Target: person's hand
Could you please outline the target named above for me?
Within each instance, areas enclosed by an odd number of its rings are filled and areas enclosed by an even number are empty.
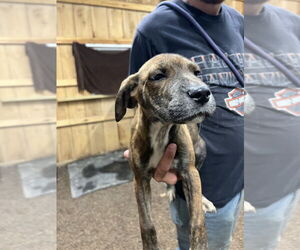
[[[163,156],[159,162],[155,170],[153,178],[158,182],[163,182],[167,184],[174,185],[178,181],[178,177],[175,171],[170,169],[176,153],[177,148],[177,144],[172,143],[167,146],[166,151],[165,151]],[[128,159],[129,157],[129,150],[124,151],[124,157]]]

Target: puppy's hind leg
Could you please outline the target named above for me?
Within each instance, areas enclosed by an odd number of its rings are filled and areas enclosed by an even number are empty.
[[[217,210],[213,203],[207,199],[203,194],[202,196],[202,208],[205,214],[206,213],[208,212],[215,213],[217,212]]]
[[[143,176],[135,176],[135,191],[138,208],[141,233],[142,240],[143,244],[143,250],[159,250],[156,232],[153,222],[151,214],[151,189],[150,182],[151,178],[147,178]]]
[[[190,219],[190,250],[208,250],[208,242],[207,235],[205,227],[205,219],[204,214],[202,208],[202,202],[201,183],[198,170],[194,167],[189,167],[187,171],[182,175],[183,181],[183,188],[188,207],[189,211]]]

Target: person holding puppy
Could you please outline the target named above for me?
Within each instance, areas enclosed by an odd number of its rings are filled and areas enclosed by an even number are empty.
[[[206,225],[209,249],[228,249],[230,244],[238,213],[243,200],[243,133],[243,107],[234,108],[231,103],[233,96],[243,99],[244,95],[242,87],[226,64],[217,56],[204,39],[185,18],[166,6],[160,6],[150,14],[144,18],[138,27],[132,47],[130,63],[130,74],[136,73],[144,63],[156,55],[163,53],[176,53],[190,59],[199,65],[201,72],[199,76],[210,88],[216,100],[217,106],[215,113],[201,124],[201,135],[206,143],[207,155],[200,172],[202,184],[202,190],[205,197],[212,202],[217,209],[217,212],[206,213]],[[223,0],[175,0],[174,2],[187,11],[205,30],[208,34],[241,72],[243,71],[243,17],[235,10],[223,4]],[[159,163],[153,176],[156,181],[171,184],[176,184],[176,198],[170,203],[171,217],[177,228],[178,250],[189,250],[189,219],[187,207],[182,188],[182,184],[176,173],[170,170],[176,151],[176,144],[170,144],[166,149],[165,153]]]

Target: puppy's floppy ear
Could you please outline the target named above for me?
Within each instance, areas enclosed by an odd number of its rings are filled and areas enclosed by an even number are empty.
[[[137,87],[138,83],[138,73],[131,75],[123,81],[120,88],[118,93],[117,93],[115,105],[115,120],[118,122],[123,118],[126,113],[126,109],[129,108],[134,108],[137,106],[137,102],[135,98],[131,96],[132,91]]]

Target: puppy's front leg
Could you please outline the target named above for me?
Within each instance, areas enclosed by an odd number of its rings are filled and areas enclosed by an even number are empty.
[[[152,219],[151,212],[151,189],[150,182],[151,178],[146,177],[139,175],[135,175],[135,191],[139,214],[139,218],[143,248],[145,250],[159,250],[156,232]]]
[[[204,250],[208,249],[208,244],[206,231],[205,226],[205,221],[204,214],[202,208],[202,200],[201,183],[198,170],[194,166],[189,166],[186,172],[182,175],[183,181],[183,186],[184,192],[189,210],[190,218],[190,250]]]

